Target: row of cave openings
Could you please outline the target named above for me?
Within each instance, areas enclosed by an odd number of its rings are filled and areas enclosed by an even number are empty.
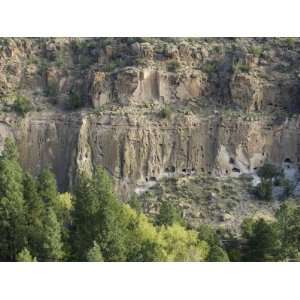
[[[290,158],[286,158],[285,160],[284,158],[284,163],[286,168],[289,169],[293,163],[293,162]],[[235,167],[233,167],[232,170],[232,172],[237,173],[241,173],[241,170],[239,168]],[[235,163],[235,162],[234,158],[230,158],[229,161],[230,164],[234,165]],[[254,167],[253,170],[255,170],[255,171],[260,167]],[[230,172],[227,170],[225,170],[225,173],[227,174]],[[248,169],[250,169],[250,166],[248,166]],[[263,161],[260,162],[263,163]],[[264,157],[264,154],[263,155]]]
[[[181,171],[182,174],[188,176],[194,175],[196,173],[196,169],[194,168],[183,168]],[[289,169],[293,163],[293,162],[290,158],[286,158],[284,161],[286,168],[288,168]],[[176,172],[176,168],[175,166],[172,166],[165,168],[165,172],[168,173],[174,173]],[[153,181],[157,181],[157,178],[154,176],[150,176],[152,177],[146,177],[146,182]],[[232,170],[232,172],[237,173],[241,173],[241,170],[238,168],[237,167],[233,167]],[[230,158],[229,161],[230,164],[234,165],[235,163],[235,162],[234,158]],[[201,168],[201,172],[204,173],[204,168]],[[225,170],[225,173],[227,174],[230,172],[227,170]],[[258,168],[259,167],[254,167],[254,170],[257,170]],[[211,172],[208,172],[209,175],[211,175]]]

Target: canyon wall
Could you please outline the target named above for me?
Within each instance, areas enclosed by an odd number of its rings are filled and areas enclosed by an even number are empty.
[[[15,138],[19,149],[22,165],[36,176],[43,167],[50,167],[55,172],[60,190],[67,190],[73,187],[78,174],[83,171],[90,172],[99,165],[103,166],[112,176],[121,195],[126,195],[132,191],[142,190],[162,177],[183,174],[187,176],[198,173],[206,173],[218,176],[234,176],[253,172],[267,160],[277,164],[287,163],[297,168],[300,160],[299,117],[299,40],[290,41],[277,39],[202,39],[170,41],[154,39],[149,42],[112,39],[109,43],[104,39],[77,40],[73,39],[12,39],[2,41],[0,55],[0,91],[1,99],[0,130],[0,148],[6,137]],[[21,117],[14,110],[15,99],[21,94],[31,101],[31,110]]]

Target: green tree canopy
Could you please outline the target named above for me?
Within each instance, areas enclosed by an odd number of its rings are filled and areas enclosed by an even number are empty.
[[[6,139],[3,153],[0,158],[0,237],[1,235],[0,244],[0,257],[2,261],[14,261],[18,252],[24,247],[26,239],[25,216],[25,211],[23,195],[23,173],[18,161],[16,146],[14,144],[10,139]]]
[[[254,224],[252,233],[249,238],[247,244],[247,253],[245,257],[247,261],[276,261],[280,250],[280,241],[278,231],[275,223],[268,222],[263,219],[258,219]]]
[[[159,213],[156,217],[156,224],[160,226],[160,225],[164,225],[168,226],[173,224],[176,223],[182,224],[184,222],[183,221],[178,211],[172,203],[168,201],[163,201],[163,202],[161,205]]]
[[[43,261],[61,261],[64,257],[62,237],[61,228],[53,208],[49,207],[51,208],[47,208],[45,215],[44,228],[43,248],[41,257]]]
[[[26,212],[27,232],[27,237],[29,248],[31,252],[34,256],[38,256],[42,248],[44,232],[43,234],[43,221],[45,206],[38,192],[37,187],[37,182],[30,174],[26,173],[23,180],[24,192],[24,196]]]
[[[94,240],[92,248],[87,252],[87,261],[90,262],[104,262],[103,257],[102,255],[100,246]]]
[[[98,168],[92,178],[85,175],[81,175],[80,179],[75,191],[75,203],[73,217],[74,223],[72,238],[73,247],[75,256],[80,260],[84,260],[87,252],[92,246],[94,241],[98,243],[101,249],[105,261],[122,261],[126,260],[126,219],[120,202],[116,198],[112,189],[112,184],[109,176],[103,168]]]
[[[35,257],[32,257],[31,253],[30,252],[27,248],[23,248],[23,250],[17,254],[17,256],[16,260],[19,262],[35,262],[37,261]]]

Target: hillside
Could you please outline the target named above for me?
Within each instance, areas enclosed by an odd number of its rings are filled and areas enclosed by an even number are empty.
[[[44,167],[50,167],[56,175],[60,191],[72,190],[79,173],[83,171],[90,173],[98,166],[103,166],[114,179],[116,191],[123,200],[129,199],[136,192],[140,195],[151,187],[158,188],[166,182],[169,189],[168,178],[178,178],[178,182],[190,182],[192,187],[200,188],[194,192],[213,199],[211,205],[200,201],[200,209],[188,209],[186,213],[193,216],[193,223],[206,218],[215,225],[217,219],[231,218],[230,227],[247,213],[266,209],[272,216],[273,204],[259,204],[253,195],[245,196],[236,178],[244,173],[254,177],[257,170],[266,160],[284,168],[296,184],[298,180],[299,148],[300,143],[299,136],[300,40],[294,38],[43,38],[2,38],[0,44],[0,97],[1,103],[0,132],[2,148],[6,137],[11,137],[17,142],[22,166],[34,175],[38,175]],[[201,190],[207,185],[201,178],[217,178],[218,186],[232,178],[237,191],[230,196],[239,198],[236,205],[233,199],[227,198],[225,203],[220,202],[218,196],[208,196]],[[249,204],[242,202],[243,197],[252,199]]]

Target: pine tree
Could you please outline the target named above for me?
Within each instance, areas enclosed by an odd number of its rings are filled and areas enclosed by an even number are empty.
[[[23,182],[24,186],[24,196],[26,211],[26,216],[28,236],[27,241],[28,239],[29,248],[31,252],[34,256],[38,256],[42,248],[43,240],[43,219],[45,206],[38,192],[37,187],[37,183],[29,173],[25,174]]]
[[[17,253],[24,247],[26,239],[25,232],[26,234],[25,212],[23,194],[22,170],[19,164],[16,147],[10,139],[6,139],[4,150],[0,158],[0,237],[1,235],[0,244],[0,259],[3,261],[15,261]]]
[[[246,257],[244,258],[248,261],[275,261],[279,253],[280,248],[280,244],[279,233],[274,223],[267,222],[263,219],[258,219],[253,226],[253,230],[248,240],[247,245]]]
[[[108,174],[101,168],[97,169],[92,179],[82,174],[75,192],[74,223],[72,238],[73,249],[77,260],[85,260],[87,251],[92,247],[94,240],[100,245],[105,261],[122,261],[126,260],[126,247],[125,243],[126,237],[126,225],[121,203],[118,202],[112,190],[112,184]]]
[[[61,228],[54,211],[51,207],[46,210],[44,226],[44,230],[43,249],[41,255],[42,261],[60,261],[64,258]]]
[[[100,246],[94,241],[93,243],[93,247],[87,252],[87,261],[90,262],[104,262],[103,257],[102,255]]]
[[[47,168],[41,172],[41,173],[38,179],[38,189],[41,199],[43,200],[47,207],[51,207],[55,209],[56,211],[57,205],[57,200],[58,194],[56,180],[54,174]]]

